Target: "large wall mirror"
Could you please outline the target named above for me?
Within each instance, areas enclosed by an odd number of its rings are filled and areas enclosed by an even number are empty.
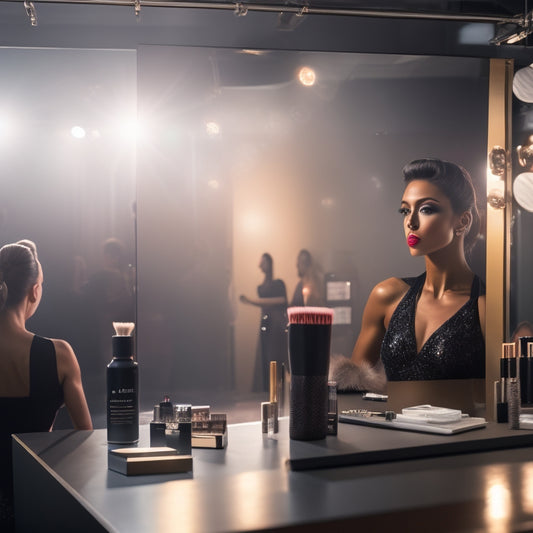
[[[358,333],[363,306],[373,285],[390,276],[414,276],[424,271],[424,264],[409,256],[398,211],[403,188],[401,169],[410,160],[422,157],[438,157],[459,163],[470,171],[477,186],[480,210],[485,208],[488,87],[488,61],[481,59],[394,55],[238,49],[146,46],[138,48],[138,102],[142,133],[138,153],[138,350],[146,385],[144,400],[154,402],[165,391],[184,399],[223,392],[246,393],[255,390],[261,310],[240,300],[241,294],[253,298],[264,277],[259,264],[264,252],[273,257],[274,277],[284,281],[289,302],[298,283],[297,255],[302,248],[310,252],[319,280],[349,283],[350,290],[339,295],[339,322],[333,330],[333,351],[349,356]],[[485,251],[482,237],[470,260],[472,268],[484,279]]]
[[[460,163],[472,172],[484,208],[485,186],[488,61],[483,59],[325,52],[146,46],[137,50],[1,49],[2,68],[0,229],[3,243],[29,237],[37,243],[46,282],[41,308],[28,326],[38,334],[68,339],[77,352],[95,425],[104,426],[105,367],[111,356],[112,319],[136,319],[143,408],[149,409],[164,393],[183,401],[212,403],[231,394],[246,395],[253,392],[261,310],[240,301],[240,294],[253,298],[264,277],[258,265],[264,252],[272,255],[275,277],[283,280],[289,301],[298,283],[297,257],[301,248],[310,251],[319,280],[351,284],[336,303],[344,308],[334,329],[333,350],[348,356],[358,332],[363,305],[373,284],[387,277],[415,275],[423,271],[423,264],[411,258],[404,243],[398,209],[403,187],[400,170],[408,160],[433,155]],[[480,240],[471,259],[472,268],[483,277],[485,270],[484,240]],[[131,119],[138,111],[140,130],[135,144]],[[313,73],[298,79],[301,67],[311,68]]]

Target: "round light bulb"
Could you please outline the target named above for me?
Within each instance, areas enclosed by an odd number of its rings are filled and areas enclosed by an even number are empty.
[[[298,78],[301,84],[307,87],[313,86],[316,81],[316,75],[315,70],[309,67],[305,66],[299,69]]]

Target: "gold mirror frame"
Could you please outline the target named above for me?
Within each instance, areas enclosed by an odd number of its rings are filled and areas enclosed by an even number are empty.
[[[501,355],[501,344],[505,339],[509,324],[510,248],[510,234],[512,210],[512,173],[510,153],[511,153],[511,119],[513,59],[491,59],[490,64],[487,151],[488,155],[487,174],[487,226],[486,261],[486,414],[489,420],[495,420],[494,384],[499,378],[499,359]],[[506,154],[503,172],[491,170],[494,151],[502,152]]]

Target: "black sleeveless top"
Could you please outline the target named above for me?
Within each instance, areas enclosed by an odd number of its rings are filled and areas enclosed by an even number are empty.
[[[469,300],[449,319],[440,326],[429,338],[418,354],[415,333],[415,321],[416,305],[425,281],[426,273],[414,278],[407,278],[403,280],[411,286],[394,311],[381,346],[381,357],[388,381],[454,379],[485,378],[485,343],[481,328],[478,307],[478,297],[485,293],[484,285],[478,276],[474,277]]]
[[[23,397],[0,397],[0,477],[1,483],[0,488],[9,491],[11,482],[11,434],[15,433],[36,432],[45,432],[51,429],[58,410],[64,402],[62,387],[58,379],[55,347],[52,340],[35,335],[31,344],[29,365],[30,377],[30,389],[29,396]]]

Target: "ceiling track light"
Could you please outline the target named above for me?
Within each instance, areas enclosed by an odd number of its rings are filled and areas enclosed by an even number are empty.
[[[462,22],[497,23],[523,23],[523,15],[506,16],[490,15],[476,15],[461,13],[435,13],[420,11],[415,11],[383,9],[371,9],[348,6],[341,6],[329,7],[325,1],[327,7],[309,5],[308,0],[270,0],[261,2],[260,0],[247,1],[239,0],[220,0],[216,1],[196,0],[39,0],[40,3],[61,4],[83,4],[117,6],[135,6],[177,8],[226,10],[230,10],[240,15],[245,14],[249,11],[270,12],[291,12],[298,16],[309,15],[340,15],[364,17],[434,20]],[[0,0],[8,2],[21,0]],[[31,3],[26,0],[25,3]]]
[[[36,11],[33,2],[26,0],[24,0],[24,7],[31,24],[31,26],[37,26],[38,24]]]
[[[243,3],[239,2],[238,1],[235,5],[234,14],[239,17],[246,16],[248,12],[247,6],[246,8]]]
[[[514,44],[528,37],[533,31],[533,10],[513,23],[499,23],[497,29],[497,33],[495,37],[488,42],[493,45],[510,44]]]
[[[141,7],[191,8],[198,9],[232,10],[235,15],[241,17],[247,15],[249,11],[272,12],[277,12],[281,19],[286,19],[289,30],[307,15],[343,15],[347,16],[412,19],[483,23],[492,23],[498,26],[496,36],[488,42],[493,45],[512,44],[521,41],[533,32],[533,11],[518,15],[505,17],[492,15],[473,15],[463,14],[419,12],[384,9],[369,9],[354,7],[326,7],[309,5],[308,0],[271,0],[267,2],[256,1],[248,2],[229,0],[210,1],[194,0],[40,0],[41,3],[62,4],[82,4],[128,6],[134,7],[136,17],[139,18]],[[30,0],[24,0],[24,6],[32,26],[37,26],[37,17],[34,5]],[[0,0],[1,1],[16,1],[14,0]]]

